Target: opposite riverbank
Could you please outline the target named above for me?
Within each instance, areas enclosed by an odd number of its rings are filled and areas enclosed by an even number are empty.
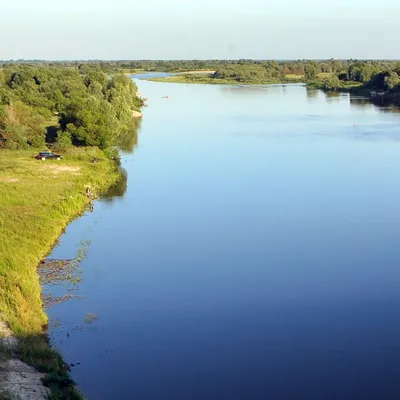
[[[118,181],[120,175],[117,163],[106,153],[94,147],[90,148],[72,148],[65,153],[62,160],[40,161],[33,159],[34,150],[15,151],[1,150],[0,159],[0,321],[6,321],[8,329],[18,341],[17,345],[0,347],[0,356],[4,366],[7,359],[20,359],[43,374],[44,381],[53,393],[51,398],[79,399],[80,395],[75,391],[73,382],[68,378],[68,368],[57,353],[49,347],[45,330],[48,322],[44,309],[37,267],[50,250],[69,222],[80,215],[88,205],[89,200],[85,191],[88,186],[95,196],[106,190]]]
[[[386,90],[380,87],[366,85],[356,81],[340,81],[334,74],[320,73],[316,79],[307,81],[304,75],[298,75],[290,74],[281,79],[258,80],[242,82],[234,79],[222,78],[224,79],[216,78],[212,73],[195,71],[190,73],[175,73],[169,76],[147,78],[140,78],[154,82],[171,83],[200,84],[225,85],[238,85],[255,86],[277,84],[292,84],[301,83],[309,87],[327,92],[347,93],[368,98],[375,104],[380,105],[391,104],[396,105],[400,105],[400,91],[396,90]]]
[[[228,77],[220,78],[211,71],[205,71],[203,72],[197,71],[182,73],[175,72],[167,76],[160,76],[145,78],[143,74],[140,79],[156,82],[173,83],[204,84],[229,85],[239,85],[258,86],[276,84],[303,84],[318,89],[327,91],[331,90],[342,91],[349,91],[353,88],[357,88],[362,85],[358,82],[342,82],[341,84],[335,81],[336,85],[332,87],[331,82],[333,75],[329,73],[320,73],[314,78],[316,79],[307,80],[304,74],[286,74],[284,77],[263,79],[248,77],[245,79],[239,76],[235,78]]]
[[[224,78],[222,79],[213,77],[213,73],[206,72],[192,71],[194,72],[182,73],[175,73],[172,75],[164,77],[156,77],[145,79],[153,82],[176,83],[203,84],[228,85],[236,85],[240,84],[251,85],[260,85],[288,83],[298,83],[302,82],[303,76],[299,75],[300,76],[288,76],[284,79],[270,79],[261,81],[253,81],[241,82],[237,80],[233,79]]]

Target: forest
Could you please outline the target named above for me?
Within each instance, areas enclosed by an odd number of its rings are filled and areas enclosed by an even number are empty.
[[[104,150],[117,143],[120,138],[134,130],[135,124],[132,111],[138,111],[144,102],[137,96],[137,88],[131,79],[116,69],[105,69],[99,64],[32,63],[4,63],[0,69],[0,148],[17,149],[25,149],[31,147],[40,148],[50,143],[61,149],[70,146],[97,146]]]

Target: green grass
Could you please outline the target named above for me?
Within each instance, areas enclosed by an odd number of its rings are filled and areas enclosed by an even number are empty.
[[[288,74],[282,79],[277,78],[261,81],[240,82],[236,80],[232,79],[220,79],[212,78],[212,75],[208,74],[201,73],[197,74],[190,74],[181,73],[172,76],[164,77],[159,77],[149,78],[148,80],[156,82],[173,83],[207,84],[234,85],[242,84],[249,85],[264,85],[269,84],[292,83],[297,83],[306,81],[304,75],[298,74]],[[329,78],[333,74],[329,73],[321,73],[318,75],[318,79],[325,79]]]
[[[75,149],[65,154],[63,160],[53,160],[39,161],[32,158],[34,151],[0,151],[0,313],[5,320],[9,322],[14,333],[19,335],[40,333],[47,320],[42,309],[39,280],[36,268],[39,262],[49,251],[69,221],[79,215],[86,205],[85,186],[93,187],[100,191],[105,189],[118,179],[118,172],[114,162],[106,159],[104,153],[97,149]],[[94,156],[102,160],[93,164],[89,162]]]
[[[288,81],[299,82],[304,81],[304,75],[300,74],[286,74],[285,77]]]
[[[0,150],[0,319],[7,321],[15,335],[24,343],[30,343],[21,354],[32,365],[43,371],[46,364],[48,373],[64,378],[66,374],[61,365],[59,357],[48,345],[43,330],[47,323],[47,318],[43,310],[37,265],[48,253],[68,223],[82,212],[88,204],[88,199],[85,194],[85,187],[89,186],[97,194],[105,190],[119,179],[119,173],[116,163],[112,161],[101,151],[95,148],[78,149],[74,148],[65,153],[61,161],[53,160],[40,161],[34,159],[35,151],[16,151]],[[77,398],[66,391],[67,395],[55,398],[71,399]],[[95,157],[99,160],[95,164],[89,161]]]
[[[322,72],[318,74],[318,79],[327,79],[334,75],[333,73],[326,72]]]
[[[349,82],[344,82],[342,83],[342,87],[345,89],[351,89],[360,88],[364,85],[362,83],[354,81],[347,81]]]
[[[331,91],[343,92],[347,92],[354,91],[363,87],[363,84],[359,82],[351,81],[340,81],[340,85],[336,88],[332,88]],[[309,86],[316,89],[326,90],[325,85],[326,79],[317,79],[317,80],[309,82],[308,81],[308,86]]]
[[[285,75],[284,79],[271,79],[263,81],[245,82],[239,82],[233,79],[217,79],[208,74],[188,74],[180,73],[180,74],[167,77],[158,77],[147,79],[154,82],[175,83],[207,84],[237,85],[239,84],[252,85],[278,84],[283,83],[295,83],[304,82],[304,75],[296,74],[289,74]],[[326,73],[322,73],[318,75],[320,79],[325,79],[332,74]]]

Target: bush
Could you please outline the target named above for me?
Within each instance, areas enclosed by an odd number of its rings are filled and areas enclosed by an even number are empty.
[[[28,143],[29,145],[34,148],[44,148],[46,147],[46,143],[45,138],[44,136],[36,136],[29,142]]]
[[[118,149],[109,147],[111,148],[104,149],[104,153],[107,158],[113,160],[117,163],[120,164],[120,154],[118,150]]]
[[[8,148],[21,148],[42,146],[46,138],[46,127],[59,125],[60,130],[56,145],[66,148],[72,145],[91,146],[98,146],[102,149],[115,145],[120,132],[128,129],[132,123],[132,111],[141,107],[144,103],[137,96],[137,88],[131,79],[122,74],[107,74],[101,71],[99,65],[82,64],[79,68],[74,65],[67,68],[63,67],[27,65],[19,64],[0,69],[0,146]]]
[[[341,87],[341,83],[339,79],[335,74],[324,81],[322,86],[324,90],[331,91],[339,90]]]
[[[400,85],[400,78],[396,71],[391,71],[388,76],[385,77],[385,87],[386,85],[387,89],[392,90],[396,88],[396,87]]]
[[[63,151],[64,151],[71,147],[72,145],[72,140],[71,135],[69,132],[60,130],[57,133],[57,139],[56,144],[57,142],[57,148]]]

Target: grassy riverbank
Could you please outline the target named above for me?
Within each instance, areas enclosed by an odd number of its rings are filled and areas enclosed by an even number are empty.
[[[382,93],[381,96],[373,98],[372,93],[377,90],[365,87],[361,82],[353,81],[339,81],[334,75],[327,73],[319,73],[315,80],[306,81],[304,75],[300,75],[290,74],[286,75],[284,79],[273,79],[258,81],[252,81],[242,82],[232,79],[218,79],[209,74],[184,74],[180,73],[172,76],[149,78],[149,81],[168,83],[204,84],[227,85],[246,85],[250,86],[257,85],[283,84],[296,83],[304,83],[311,88],[318,89],[328,92],[346,92],[361,96],[369,97],[374,101],[380,102],[385,101],[395,104],[400,105],[400,96],[396,93]]]
[[[353,81],[343,82],[337,81],[332,84],[329,79],[319,79],[308,82],[307,85],[316,89],[320,89],[325,91],[348,92],[354,91],[362,87],[362,83]]]
[[[232,85],[259,85],[278,84],[297,83],[301,83],[305,81],[304,75],[298,74],[288,74],[283,78],[260,79],[248,80],[245,82],[241,82],[236,79],[220,78],[213,77],[213,74],[197,73],[178,73],[174,75],[165,77],[157,77],[146,79],[147,80],[156,82],[173,83],[205,84]],[[327,74],[321,73],[317,78],[322,80],[325,79]]]
[[[60,161],[39,161],[32,158],[34,150],[13,151],[0,149],[0,319],[7,321],[14,335],[23,341],[19,349],[20,357],[41,370],[48,373],[57,381],[57,375],[65,379],[66,370],[59,356],[49,348],[43,330],[48,321],[42,306],[41,291],[37,270],[37,266],[50,250],[68,223],[82,212],[88,204],[88,199],[84,193],[87,185],[98,193],[106,189],[118,180],[119,174],[116,163],[107,157],[104,152],[96,148],[71,148]],[[53,398],[77,398],[71,395],[60,396]],[[94,164],[89,161],[94,158],[99,159]],[[72,389],[67,390],[73,394]]]

